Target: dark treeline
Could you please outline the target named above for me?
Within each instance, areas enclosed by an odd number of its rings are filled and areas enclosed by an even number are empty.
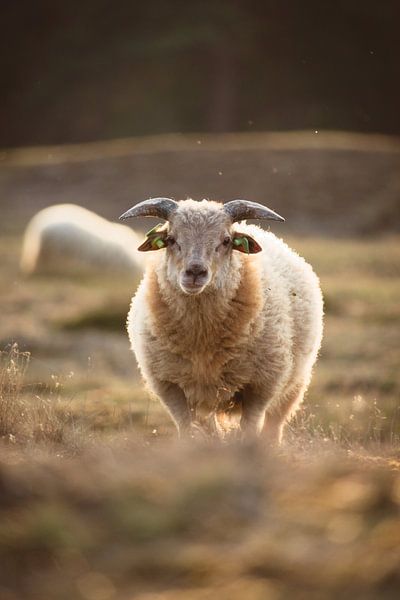
[[[83,141],[164,132],[311,129],[336,129],[400,134],[400,80],[398,75],[400,6],[398,0],[206,0],[194,2],[179,0],[85,0],[77,1],[31,0],[5,0],[1,3],[2,27],[0,55],[2,82],[0,122],[0,146]]]

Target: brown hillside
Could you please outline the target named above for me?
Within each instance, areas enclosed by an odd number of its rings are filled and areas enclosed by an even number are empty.
[[[243,197],[268,204],[287,218],[287,224],[275,228],[282,232],[311,233],[322,235],[344,235],[375,234],[399,229],[400,207],[400,139],[386,136],[328,132],[293,132],[213,135],[170,135],[67,146],[5,150],[1,153],[0,182],[2,193],[2,230],[18,233],[30,217],[40,209],[51,204],[69,202],[80,204],[113,219],[129,206],[149,196],[193,197],[197,199],[205,197],[225,200]]]

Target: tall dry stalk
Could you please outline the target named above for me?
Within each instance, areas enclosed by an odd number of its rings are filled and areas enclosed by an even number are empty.
[[[19,352],[17,344],[13,344],[10,349],[0,352],[0,437],[5,438],[14,438],[20,427],[20,423],[24,418],[24,401],[21,394],[24,378],[30,359],[30,353],[26,352]]]

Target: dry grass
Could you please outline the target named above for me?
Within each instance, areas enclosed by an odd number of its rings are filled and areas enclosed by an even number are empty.
[[[162,435],[162,430],[155,430],[148,414],[150,399],[142,399],[148,406],[136,406],[122,393],[111,398],[97,390],[88,390],[77,397],[64,389],[64,382],[54,375],[48,383],[39,386],[30,384],[25,381],[31,358],[29,352],[20,352],[16,343],[0,353],[0,442],[4,445],[10,445],[24,452],[27,448],[33,451],[40,450],[45,452],[56,451],[59,456],[73,456],[94,445],[98,442],[103,442],[113,436],[122,434],[128,430],[136,429],[138,439]],[[165,430],[173,430],[172,425]],[[137,395],[144,393],[140,390]]]
[[[19,352],[17,345],[13,344],[10,349],[0,352],[0,440],[21,447],[37,448],[42,446],[48,450],[54,446],[73,447],[75,441],[78,441],[78,432],[81,428],[74,423],[71,412],[61,398],[58,392],[59,383],[55,381],[44,390],[44,394],[29,393],[25,386],[24,378],[30,361],[30,354],[26,352]]]
[[[2,458],[0,462],[0,597],[9,600],[109,600],[236,599],[262,600],[351,597],[355,599],[396,598],[400,581],[400,453],[397,445],[363,448],[354,438],[345,440],[332,430],[329,436],[310,413],[301,413],[288,432],[286,443],[277,453],[259,444],[216,443],[184,445],[165,440],[148,422],[128,419],[90,398],[87,403],[62,396],[62,384],[54,379],[41,395],[29,393],[24,381],[30,357],[13,346],[2,354],[0,421],[2,425]]]
[[[3,238],[0,243],[3,260],[0,266],[0,300],[3,318],[0,349],[17,340],[21,351],[32,352],[24,392],[43,397],[58,383],[57,394],[62,402],[62,410],[69,410],[74,420],[92,428],[95,422],[98,429],[128,428],[132,422],[147,436],[155,428],[161,436],[173,430],[158,403],[149,400],[141,385],[129,347],[124,325],[130,299],[137,282],[95,276],[89,279],[47,278],[23,279],[16,273],[19,248],[19,238]],[[312,238],[290,238],[288,242],[311,262],[320,276],[326,301],[326,323],[323,347],[307,398],[301,427],[347,444],[397,443],[400,433],[400,413],[398,403],[400,392],[400,334],[397,325],[399,320],[400,242],[398,236],[373,240],[342,240],[338,242]]]
[[[62,459],[48,455],[28,458],[5,450],[0,465],[2,500],[0,510],[0,592],[2,598],[76,600],[204,598],[245,598],[251,600],[298,598],[395,598],[399,587],[400,545],[400,485],[398,456],[376,464],[325,449],[297,454],[291,451],[276,456],[257,446],[147,446],[114,438],[112,444],[103,443],[73,459]]]
[[[321,279],[326,301],[326,330],[322,352],[305,405],[288,429],[285,446],[276,454],[260,445],[212,444],[177,445],[171,423],[158,403],[148,398],[135,371],[123,324],[135,282],[99,278],[22,278],[17,271],[20,237],[1,238],[0,297],[2,312],[0,391],[0,600],[213,600],[258,600],[348,598],[359,600],[398,598],[400,563],[400,457],[399,450],[400,420],[398,400],[400,394],[399,313],[400,238],[333,241],[311,238],[289,240],[314,266]]]
[[[23,415],[24,405],[21,401],[21,390],[25,373],[29,359],[29,353],[19,353],[15,343],[8,352],[2,352],[0,355],[1,359],[0,366],[0,399],[1,403],[0,418],[0,436],[12,438],[15,437],[15,433],[20,424]]]

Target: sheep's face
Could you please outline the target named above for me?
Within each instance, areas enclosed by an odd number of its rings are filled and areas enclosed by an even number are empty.
[[[213,210],[212,206],[204,206],[204,210],[193,210],[187,209],[183,206],[176,213],[169,224],[167,243],[167,260],[168,278],[187,295],[199,294],[212,284],[217,282],[217,274],[224,271],[229,260],[231,247],[230,219],[218,208]]]
[[[238,233],[227,214],[222,210],[220,204],[207,201],[199,202],[185,201],[180,203],[179,209],[172,215],[168,223],[156,229],[148,234],[148,239],[139,249],[144,250],[152,250],[166,248],[166,264],[168,279],[176,288],[188,295],[194,295],[202,293],[207,287],[222,287],[232,258],[232,250],[237,250],[248,253],[260,252],[261,248],[250,236]]]

